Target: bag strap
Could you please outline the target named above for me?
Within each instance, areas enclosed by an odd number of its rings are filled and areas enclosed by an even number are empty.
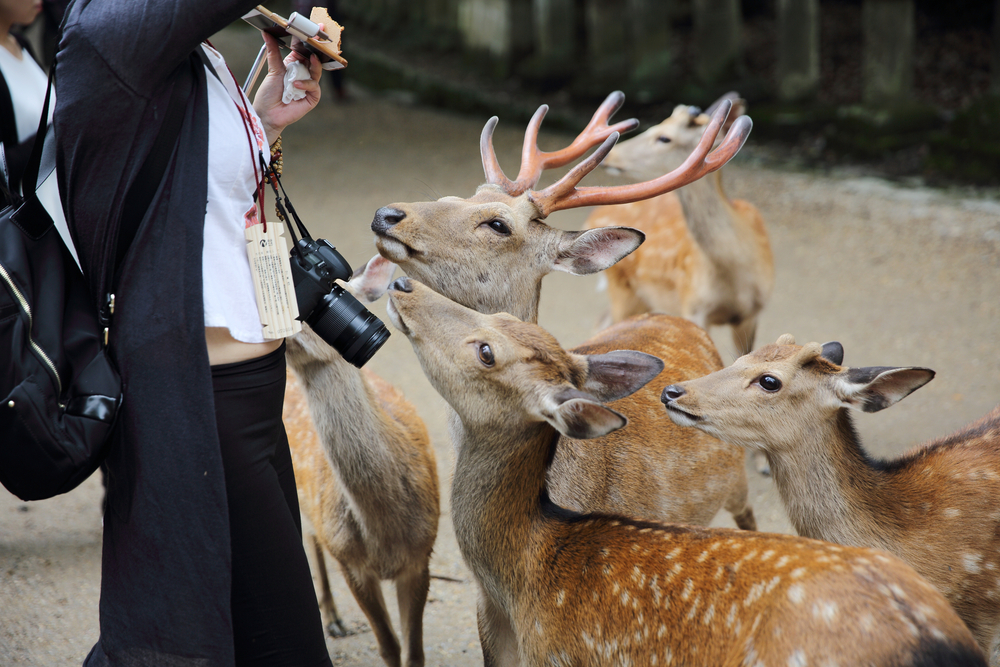
[[[55,62],[49,70],[48,82],[38,127],[34,139],[31,152],[27,161],[21,182],[30,186],[22,189],[33,191],[37,185],[43,145],[46,134],[51,93],[54,87]]]

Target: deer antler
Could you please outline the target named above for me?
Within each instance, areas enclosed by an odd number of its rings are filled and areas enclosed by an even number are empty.
[[[521,166],[516,180],[512,181],[506,177],[498,163],[492,143],[493,132],[498,120],[495,116],[488,121],[481,135],[481,152],[487,183],[499,185],[511,196],[517,196],[534,187],[544,170],[563,166],[582,156],[587,150],[611,136],[630,131],[638,127],[638,119],[631,119],[608,126],[608,120],[624,103],[624,94],[620,91],[614,91],[604,100],[586,127],[569,146],[558,151],[544,152],[538,149],[537,142],[540,126],[548,110],[548,105],[539,106],[526,128],[522,151]]]
[[[591,205],[622,204],[643,200],[678,189],[724,166],[742,147],[752,127],[752,122],[748,116],[742,116],[735,121],[718,149],[708,154],[732,107],[732,102],[727,99],[720,103],[696,148],[680,167],[656,179],[647,182],[611,187],[590,187],[576,188],[577,184],[605,158],[617,141],[618,133],[611,133],[600,147],[586,160],[575,167],[561,179],[543,190],[530,192],[529,197],[538,208],[543,219],[555,211]]]

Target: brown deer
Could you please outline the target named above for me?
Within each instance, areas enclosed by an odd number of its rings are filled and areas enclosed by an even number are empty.
[[[612,323],[640,313],[661,312],[686,318],[706,329],[711,326],[731,325],[734,344],[741,355],[753,350],[758,315],[770,296],[774,280],[773,255],[760,211],[747,201],[729,199],[722,188],[722,169],[668,194],[624,205],[596,207],[585,223],[584,229],[624,225],[644,231],[647,240],[633,253],[605,271]],[[744,112],[745,102],[732,92],[714,103],[705,114],[695,107],[677,106],[670,117],[639,135],[615,146],[601,165],[642,181],[677,167],[700,142],[717,107],[728,99],[734,106],[723,128],[724,133]]]
[[[436,462],[425,425],[411,405],[397,389],[369,371],[354,367],[305,325],[302,332],[288,340],[286,356],[291,369],[283,415],[287,430],[301,506],[314,531],[315,561],[320,587],[321,610],[332,634],[343,634],[343,627],[335,608],[320,544],[336,559],[353,594],[375,634],[381,655],[387,666],[423,666],[422,619],[430,582],[429,561],[436,537],[440,512]],[[346,287],[366,304],[385,292],[395,267],[378,255]],[[405,653],[403,657],[380,589],[384,579],[395,583]]]
[[[980,420],[949,436],[919,446],[894,461],[872,460],[858,439],[848,408],[872,413],[890,406],[933,379],[934,372],[924,368],[844,368],[840,343],[796,345],[787,333],[777,341],[737,360],[731,367],[699,379],[665,387],[662,398],[671,419],[747,448],[763,450],[769,460],[777,488],[798,534],[847,545],[875,547],[892,553],[911,566],[946,596],[996,667],[1000,663],[1000,406]]]
[[[452,487],[451,513],[459,547],[477,582],[479,631],[485,666],[564,665],[986,665],[972,635],[942,595],[896,557],[875,550],[840,546],[794,536],[662,524],[597,514],[577,514],[555,505],[546,494],[546,466],[565,438],[592,439],[626,426],[627,418],[603,404],[632,392],[659,374],[662,361],[637,351],[621,351],[588,356],[565,351],[544,329],[505,314],[485,315],[458,304],[405,276],[390,285],[389,319],[408,337],[430,382],[460,417],[453,430],[458,452]]]
[[[432,202],[393,204],[378,210],[372,223],[379,252],[410,275],[453,300],[484,313],[506,312],[527,322],[536,322],[542,277],[554,270],[588,275],[614,264],[639,246],[644,234],[630,228],[602,228],[584,232],[557,230],[542,221],[555,211],[594,204],[634,201],[672,190],[722,166],[743,145],[751,125],[749,118],[739,117],[717,151],[709,153],[731,106],[728,100],[719,105],[699,145],[682,167],[649,182],[613,187],[576,187],[580,180],[600,163],[621,132],[636,127],[635,119],[608,126],[608,120],[625,99],[620,92],[609,95],[582,133],[568,147],[547,153],[537,149],[538,131],[548,107],[542,105],[529,123],[524,140],[520,173],[513,182],[500,169],[491,143],[496,117],[485,124],[480,145],[487,181],[471,198],[446,197]],[[706,525],[723,506],[741,528],[754,529],[756,524],[749,501],[743,453],[729,444],[687,432],[657,417],[659,395],[652,387],[617,402],[615,408],[633,420],[629,430],[585,443],[566,437],[557,450],[550,477],[550,491],[555,502],[575,510],[610,512],[645,519]],[[662,315],[652,315],[624,322],[603,332],[577,350],[593,353],[618,349],[645,350],[667,361],[657,384],[667,378],[690,379],[723,366],[717,351],[707,333],[683,319]],[[599,143],[601,147],[556,182],[543,190],[533,189],[544,170],[569,164]]]

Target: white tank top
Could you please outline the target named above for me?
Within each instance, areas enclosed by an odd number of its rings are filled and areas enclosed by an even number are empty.
[[[209,46],[202,45],[218,75],[206,71],[209,106],[208,184],[204,234],[203,265],[204,314],[206,327],[225,327],[236,340],[248,343],[264,343],[246,248],[245,228],[259,222],[253,195],[260,170],[258,151],[262,153],[267,164],[270,159],[270,151],[259,118],[233,78],[221,55]],[[246,133],[249,125],[254,146],[253,153]],[[244,104],[249,111],[246,126],[242,118]]]
[[[0,69],[9,90],[15,117],[18,141],[22,142],[34,135],[38,127],[48,80],[47,76],[26,50],[22,50],[20,60],[5,48],[0,47]],[[49,120],[50,124],[55,105],[54,91],[50,101]]]

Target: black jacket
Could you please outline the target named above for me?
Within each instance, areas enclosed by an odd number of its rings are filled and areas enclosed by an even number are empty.
[[[100,611],[101,635],[85,665],[230,665],[234,663],[230,606],[230,548],[226,494],[214,412],[210,370],[204,336],[201,263],[207,183],[208,113],[204,67],[193,52],[202,42],[255,6],[254,0],[78,0],[70,6],[57,59],[57,106],[55,116],[61,194],[76,246],[95,300],[104,294],[103,278],[120,220],[122,199],[151,148],[174,85],[183,78],[193,79],[193,88],[176,150],[124,262],[109,343],[124,382],[124,398],[108,467],[108,508],[105,517]]]

